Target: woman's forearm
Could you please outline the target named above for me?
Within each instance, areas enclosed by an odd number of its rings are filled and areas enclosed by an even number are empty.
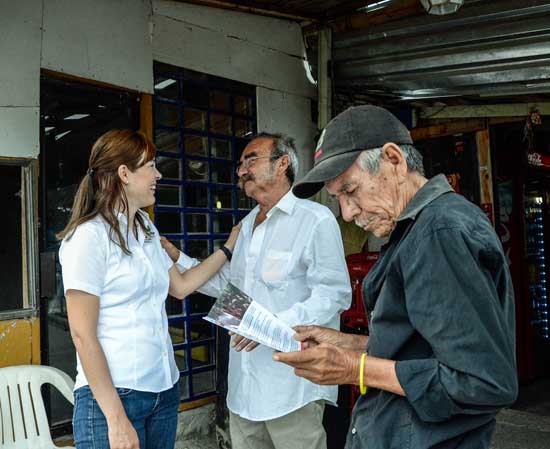
[[[199,264],[181,273],[178,272],[176,276],[171,276],[170,294],[181,299],[195,291],[201,287],[217,273],[227,261],[226,255],[221,250],[217,250]]]
[[[127,416],[114,386],[112,380],[104,352],[96,336],[74,336],[73,340],[77,351],[87,380],[90,388],[108,422],[112,422],[121,417]]]

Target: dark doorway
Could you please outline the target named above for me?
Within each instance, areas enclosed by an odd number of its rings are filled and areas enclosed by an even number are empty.
[[[41,134],[40,165],[40,253],[54,253],[56,257],[41,257],[41,261],[53,261],[54,267],[42,267],[42,272],[55,271],[56,285],[54,294],[41,292],[42,363],[59,368],[74,379],[76,366],[75,350],[70,335],[60,268],[57,255],[60,244],[55,235],[64,228],[69,218],[75,193],[79,183],[86,171],[91,148],[95,140],[108,130],[115,128],[139,129],[139,94],[72,81],[60,80],[43,74],[41,78],[40,130]],[[56,389],[44,393],[53,434],[68,432],[72,415],[72,408]]]

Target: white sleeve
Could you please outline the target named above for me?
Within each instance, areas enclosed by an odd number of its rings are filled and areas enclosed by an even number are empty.
[[[199,292],[209,296],[217,298],[230,280],[230,263],[225,263],[219,271],[208,281],[204,285],[198,289]],[[201,262],[191,257],[180,251],[179,259],[176,262],[176,266],[179,271],[183,272],[199,264]]]
[[[174,263],[167,253],[164,249],[165,248],[161,248],[162,254],[163,262],[167,270],[170,270],[174,264]]]
[[[349,274],[347,270],[340,229],[335,219],[331,217],[321,220],[311,234],[304,253],[304,262],[307,267],[306,281],[311,292],[310,296],[305,301],[296,303],[288,309],[277,314],[285,323],[292,327],[298,325],[325,325],[331,322],[338,315],[349,308],[351,303],[351,288]]]
[[[108,236],[105,230],[94,223],[84,223],[76,228],[72,236],[65,238],[62,243],[59,254],[62,271],[62,275],[65,292],[71,289],[82,291],[100,297],[104,286],[107,269],[107,250]]]

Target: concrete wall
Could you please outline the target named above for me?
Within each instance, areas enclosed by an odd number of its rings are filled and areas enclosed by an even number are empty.
[[[29,0],[14,3],[7,0],[0,0],[0,10],[10,13],[0,15],[0,28],[4,37],[0,40],[0,59],[2,66],[0,73],[0,156],[37,157],[39,152],[39,92],[41,68],[148,93],[153,93],[152,60],[156,60],[257,86],[258,116],[258,131],[284,132],[295,137],[299,149],[302,175],[310,166],[316,129],[311,120],[311,99],[315,99],[316,89],[307,78],[304,66],[305,56],[300,26],[294,22],[169,1],[153,0],[95,0]]]
[[[98,0],[91,2],[84,0],[28,0],[17,2],[0,0],[0,29],[2,33],[0,46],[0,156],[37,158],[39,151],[39,107],[40,69],[42,68],[149,93],[153,90],[151,31],[151,8],[149,0]]]
[[[298,178],[302,177],[312,166],[313,162],[314,138],[317,132],[317,128],[311,119],[311,99],[289,93],[275,90],[258,87],[257,92],[258,130],[268,132],[283,132],[291,136],[295,137],[299,156],[299,164],[300,168]]]
[[[0,156],[23,157],[36,157],[39,150],[39,86],[41,39],[42,1],[30,1],[14,2],[7,0],[0,0],[0,28],[2,36],[0,43]],[[4,13],[9,10],[9,14]]]
[[[300,159],[300,175],[312,165],[313,144],[316,128],[311,119],[311,101],[316,95],[316,87],[308,80],[304,66],[305,52],[299,24],[283,20],[169,1],[155,0],[153,4],[153,58],[158,61],[250,84],[257,86],[258,131],[282,132],[295,137]]]
[[[52,70],[148,93],[153,93],[152,52],[150,26],[151,5],[149,0],[44,0],[44,17],[41,67]]]

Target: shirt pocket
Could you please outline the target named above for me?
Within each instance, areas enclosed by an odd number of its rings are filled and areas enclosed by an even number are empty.
[[[283,251],[271,250],[266,253],[262,261],[261,276],[262,281],[268,286],[274,288],[279,288],[285,286],[288,282],[288,275],[292,253]]]

